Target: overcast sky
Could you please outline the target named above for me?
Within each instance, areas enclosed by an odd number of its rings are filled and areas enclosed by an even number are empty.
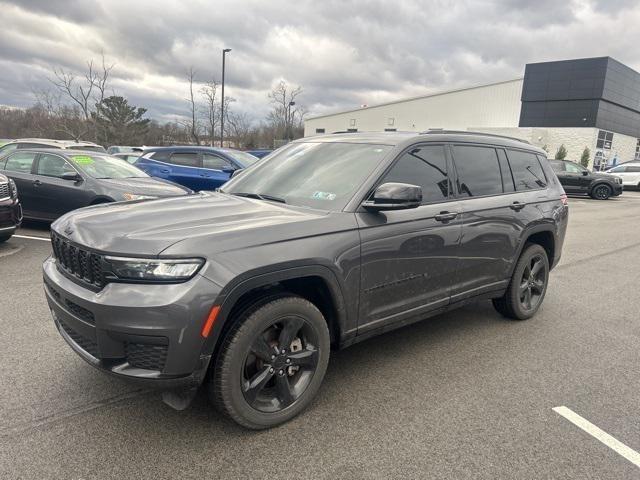
[[[220,79],[222,47],[234,49],[227,57],[226,92],[238,100],[233,107],[259,119],[268,111],[268,90],[281,79],[304,88],[300,101],[314,115],[464,86],[522,77],[525,62],[609,55],[640,71],[640,1],[612,0],[566,2],[561,0],[445,1],[382,0],[365,1],[331,0],[304,1],[254,0],[212,1],[176,0],[17,0],[0,3],[2,19],[0,30],[0,104],[25,107],[33,103],[32,90],[46,86],[46,77],[54,66],[81,71],[90,58],[99,59],[101,50],[114,66],[111,88],[135,105],[148,107],[150,116],[162,121],[186,113],[186,72],[192,65],[199,80]]]

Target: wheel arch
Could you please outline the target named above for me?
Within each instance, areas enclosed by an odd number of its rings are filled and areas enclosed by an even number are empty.
[[[610,182],[606,180],[598,180],[592,184],[589,191],[589,195],[592,195],[594,190],[599,186],[604,185],[606,185],[610,190],[612,195],[614,191],[614,188]]]
[[[513,271],[527,243],[534,243],[542,246],[547,253],[550,268],[555,267],[554,263],[556,252],[556,239],[555,228],[550,224],[534,225],[526,229],[521,236],[519,247],[510,272],[510,276],[513,275]]]
[[[334,273],[327,267],[319,265],[302,266],[273,271],[249,277],[223,289],[216,302],[220,307],[211,335],[207,338],[202,354],[212,354],[214,358],[227,333],[241,313],[259,302],[289,294],[297,295],[308,300],[318,308],[326,319],[330,334],[332,345],[336,346],[340,344],[347,320],[347,310],[342,289]]]

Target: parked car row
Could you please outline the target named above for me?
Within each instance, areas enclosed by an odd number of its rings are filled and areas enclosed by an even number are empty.
[[[598,172],[592,172],[578,164],[574,162],[562,160],[550,160],[551,165],[566,193],[588,195],[595,199],[601,200],[605,200],[613,196],[618,196],[622,194],[623,190],[623,183],[620,177],[608,173]]]

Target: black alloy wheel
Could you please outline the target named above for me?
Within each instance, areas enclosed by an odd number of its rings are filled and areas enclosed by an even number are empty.
[[[610,197],[612,193],[611,189],[608,185],[602,184],[596,186],[593,190],[592,194],[593,198],[600,200],[606,200]]]
[[[210,370],[209,395],[216,408],[244,427],[252,429],[264,429],[284,423],[303,411],[313,400],[322,382],[328,363],[330,348],[330,338],[327,322],[317,307],[306,299],[290,294],[280,294],[260,299],[234,318],[227,320],[234,322],[231,330],[227,333]]]
[[[524,249],[515,267],[508,287],[503,296],[492,300],[496,310],[507,318],[515,320],[526,320],[534,315],[542,304],[547,288],[550,268],[548,254],[540,244],[527,244]]]
[[[294,316],[285,316],[257,335],[245,359],[243,371],[242,386],[243,394],[249,405],[262,412],[275,412],[283,410],[293,404],[307,388],[314,374],[318,364],[318,335],[302,317]]]

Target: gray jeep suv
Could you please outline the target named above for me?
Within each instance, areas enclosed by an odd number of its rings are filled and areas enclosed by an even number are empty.
[[[72,349],[90,364],[108,373],[164,388],[164,401],[176,408],[185,408],[204,382],[214,404],[239,424],[258,430],[289,420],[310,404],[323,379],[331,352],[378,334],[481,299],[491,299],[497,311],[509,319],[522,320],[534,315],[544,300],[550,271],[559,261],[568,218],[567,199],[542,150],[515,139],[464,132],[431,131],[424,133],[372,133],[340,134],[300,139],[236,175],[218,191],[183,197],[126,202],[85,208],[65,215],[52,225],[53,255],[43,263],[45,290],[57,329]]]

